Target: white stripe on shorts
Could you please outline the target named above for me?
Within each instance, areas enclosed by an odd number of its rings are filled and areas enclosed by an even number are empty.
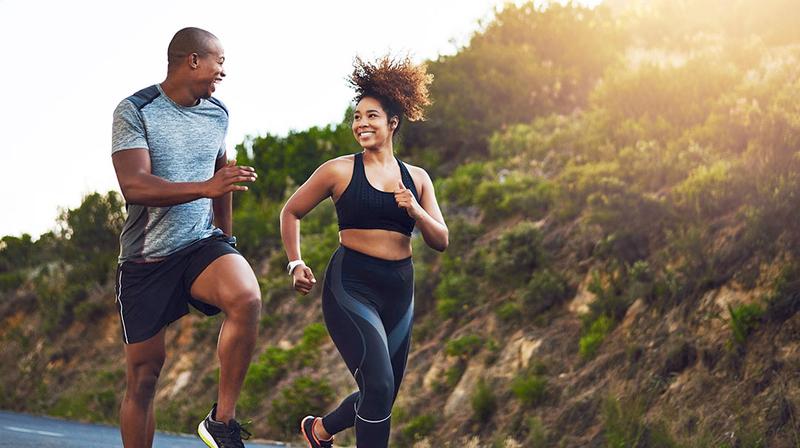
[[[120,306],[120,318],[122,326],[125,342],[127,345],[129,342],[124,321],[123,314],[123,304],[121,300],[122,288],[122,269],[120,265],[120,269],[118,283],[118,291],[117,300]]]

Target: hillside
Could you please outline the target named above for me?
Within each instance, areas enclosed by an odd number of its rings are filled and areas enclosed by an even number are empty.
[[[800,40],[794,3],[784,0],[730,2],[703,0],[692,2],[611,2],[612,9],[572,6],[506,6],[456,54],[429,61],[434,80],[429,120],[406,128],[399,156],[430,171],[450,229],[451,245],[443,255],[425,248],[418,234],[414,240],[416,279],[415,324],[408,372],[393,415],[393,446],[586,447],[800,447],[800,229],[800,63]],[[123,213],[118,194],[90,194],[78,209],[64,211],[57,230],[39,238],[4,237],[0,256],[0,408],[115,423],[124,383],[124,362],[113,295],[113,268]],[[350,133],[348,112],[341,123],[278,136],[255,137],[237,146],[239,163],[254,165],[262,176],[249,192],[236,198],[234,228],[261,282],[264,306],[259,347],[247,378],[239,411],[259,437],[298,442],[295,423],[308,412],[323,412],[355,387],[322,325],[318,291],[305,298],[291,293],[276,221],[283,202],[322,160],[358,150]],[[192,431],[216,396],[215,338],[221,321],[190,315],[168,331],[168,358],[157,395],[158,426],[169,430]],[[337,242],[334,208],[328,202],[303,220],[303,256],[320,276]],[[352,432],[336,439],[344,445],[353,442]]]

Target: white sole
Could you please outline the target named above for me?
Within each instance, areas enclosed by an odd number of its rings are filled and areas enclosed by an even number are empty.
[[[213,438],[206,428],[204,424],[204,419],[199,425],[197,430],[200,437],[208,447],[213,448],[219,448],[219,446],[215,443]]]

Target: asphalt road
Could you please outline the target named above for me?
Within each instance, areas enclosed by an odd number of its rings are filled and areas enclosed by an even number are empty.
[[[81,423],[44,417],[0,411],[0,447],[39,448],[122,448],[118,427]],[[182,435],[166,434],[156,432],[153,448],[203,448],[207,446],[195,435]],[[245,442],[248,448],[281,448],[286,446],[249,443]]]

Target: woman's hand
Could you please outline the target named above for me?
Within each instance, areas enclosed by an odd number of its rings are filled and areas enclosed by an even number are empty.
[[[406,211],[409,216],[415,220],[418,220],[421,215],[424,211],[417,201],[412,192],[406,188],[402,181],[399,181],[399,190],[394,193],[395,199],[398,206]]]
[[[311,290],[316,282],[316,280],[311,269],[302,263],[294,269],[292,273],[294,289],[303,295],[307,295]]]

